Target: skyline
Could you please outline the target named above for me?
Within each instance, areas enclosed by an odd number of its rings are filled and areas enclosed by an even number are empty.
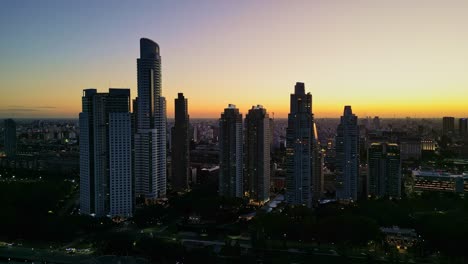
[[[277,118],[286,118],[288,111],[290,88],[297,82],[303,82],[314,98],[314,114],[316,118],[339,117],[344,106],[351,105],[358,116],[405,117],[417,117],[468,116],[466,105],[468,80],[468,19],[464,15],[468,9],[468,3],[461,1],[415,1],[411,3],[397,1],[377,3],[373,1],[357,1],[353,3],[334,1],[297,1],[292,4],[278,1],[241,1],[231,2],[201,1],[179,4],[168,1],[133,3],[129,1],[112,4],[106,1],[98,2],[63,3],[59,1],[31,2],[25,8],[23,3],[8,2],[0,12],[0,34],[4,40],[0,44],[0,118],[57,117],[77,118],[81,105],[78,95],[86,88],[95,88],[102,92],[110,88],[131,88],[131,98],[136,98],[136,59],[139,54],[138,40],[143,37],[153,39],[161,48],[163,96],[171,102],[181,91],[191,103],[190,116],[194,118],[218,118],[227,104],[235,104],[244,115],[252,105],[262,104]],[[167,106],[168,118],[174,118],[174,105],[170,102]]]

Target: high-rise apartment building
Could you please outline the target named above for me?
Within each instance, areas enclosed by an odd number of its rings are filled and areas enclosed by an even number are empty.
[[[16,130],[16,122],[12,119],[5,119],[4,122],[4,143],[6,157],[13,158],[16,156],[17,145]]]
[[[248,112],[245,119],[245,158],[244,189],[244,193],[252,203],[261,205],[269,200],[270,192],[270,167],[271,125],[268,113],[265,111],[267,110],[260,105],[252,107]]]
[[[178,98],[175,99],[175,121],[174,126],[172,129],[171,138],[172,136],[171,145],[171,152],[172,184],[172,188],[177,191],[185,190],[189,187],[190,164],[189,153],[190,142],[188,105],[187,100],[182,93],[178,93]]]
[[[400,150],[398,144],[384,143],[372,143],[368,149],[368,165],[367,194],[371,196],[382,197],[387,196],[397,198],[401,197],[401,165]]]
[[[220,158],[219,185],[219,193],[221,196],[232,197],[243,197],[243,136],[242,117],[235,105],[231,104],[224,110],[219,121],[219,136]]]
[[[114,89],[110,88],[108,93],[98,93],[96,89],[84,89],[82,100],[82,111],[79,116],[80,130],[80,213],[102,217],[108,215],[113,216],[130,217],[133,213],[132,150],[132,134],[130,104],[130,89]]]
[[[314,146],[315,142],[313,126],[314,122],[312,110],[312,95],[309,93],[305,94],[305,88],[304,83],[297,82],[295,86],[295,92],[290,95],[290,111],[288,115],[288,125],[286,133],[286,202],[290,204],[303,205],[311,208],[313,201],[314,153]]]
[[[136,196],[149,200],[153,200],[161,197],[165,197],[166,193],[166,118],[166,106],[164,97],[161,96],[161,60],[159,46],[153,41],[149,39],[143,38],[140,41],[140,58],[137,59],[137,75],[138,97],[136,100],[136,132],[134,141],[135,143],[135,192]]]
[[[455,118],[453,117],[443,117],[443,135],[453,135],[455,131]]]
[[[359,165],[359,130],[357,116],[352,113],[351,106],[345,106],[343,116],[341,116],[341,121],[337,128],[337,134],[335,139],[336,151],[336,193],[337,199],[342,200],[355,201],[358,195]]]

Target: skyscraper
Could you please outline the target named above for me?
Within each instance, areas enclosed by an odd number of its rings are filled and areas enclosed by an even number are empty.
[[[312,206],[313,195],[314,159],[314,134],[313,125],[314,123],[312,109],[312,95],[309,93],[305,94],[305,88],[304,83],[297,82],[295,86],[295,93],[290,95],[290,111],[288,115],[288,125],[286,133],[286,202],[291,204],[304,205],[308,207]]]
[[[367,194],[370,195],[380,197],[386,196],[393,197],[401,197],[401,167],[400,150],[398,144],[382,143],[372,143],[368,150],[368,173]]]
[[[460,118],[459,121],[459,134],[461,137],[465,137],[468,136],[468,119],[466,118]]]
[[[175,99],[175,122],[171,134],[172,138],[171,142],[172,174],[172,186],[174,190],[180,191],[188,188],[189,170],[190,161],[189,156],[190,139],[189,130],[189,124],[188,105],[187,100],[182,93],[178,93],[178,98]]]
[[[137,127],[135,137],[135,194],[139,197],[152,200],[166,196],[166,111],[165,100],[161,95],[161,60],[159,46],[153,41],[149,39],[143,38],[140,41],[140,57],[137,61],[137,82],[138,90],[136,122]]]
[[[263,204],[269,200],[270,192],[270,164],[271,128],[269,116],[265,109],[262,105],[252,106],[245,118],[245,157],[244,192],[251,202],[255,204]]]
[[[133,214],[132,180],[132,135],[130,105],[130,89],[114,89],[110,88],[108,93],[97,93],[97,89],[84,89],[82,100],[82,111],[79,116],[80,128],[80,213],[85,214],[94,214],[100,217],[107,215],[129,217]]]
[[[4,122],[4,140],[5,152],[6,156],[10,158],[14,158],[16,155],[17,146],[16,129],[16,122],[12,119],[5,119]]]
[[[357,200],[359,168],[359,129],[357,120],[357,116],[352,113],[351,106],[345,106],[343,116],[341,116],[341,121],[337,128],[337,134],[335,139],[336,151],[336,180],[337,178],[336,193],[337,199],[344,200]]]
[[[455,131],[455,118],[453,117],[443,117],[443,135],[453,135]]]
[[[242,117],[235,105],[231,104],[224,110],[219,121],[219,135],[220,157],[219,186],[219,193],[221,196],[232,197],[243,197],[243,168],[242,164],[243,154],[243,144],[242,140],[243,134],[242,121]]]

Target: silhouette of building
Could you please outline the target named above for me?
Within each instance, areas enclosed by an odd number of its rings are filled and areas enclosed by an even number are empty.
[[[309,93],[305,94],[305,88],[304,83],[297,82],[295,86],[295,93],[290,95],[290,111],[288,115],[288,125],[286,133],[286,202],[290,204],[303,205],[311,208],[313,199],[314,155],[314,131],[313,126],[314,122],[312,110],[312,95]]]
[[[189,165],[190,163],[189,152],[190,143],[188,105],[187,100],[182,93],[178,93],[178,98],[175,99],[175,122],[171,134],[172,138],[171,142],[172,188],[177,191],[183,190],[189,188],[189,181],[190,171]]]
[[[398,198],[401,197],[401,165],[400,150],[398,144],[384,143],[372,143],[368,149],[368,176],[367,191],[368,195],[379,197],[389,196]]]
[[[337,199],[354,201],[357,199],[358,191],[359,161],[359,129],[357,120],[357,116],[352,113],[351,106],[345,106],[343,115],[337,129],[337,134],[335,139],[336,149],[336,177],[337,181],[336,186],[336,193]]]
[[[379,130],[381,128],[380,119],[378,116],[375,116],[373,120],[373,129],[375,130]]]
[[[245,157],[244,192],[251,202],[255,204],[263,204],[269,200],[270,192],[270,166],[271,126],[269,116],[265,109],[262,105],[252,106],[245,118]]]
[[[465,137],[468,136],[468,119],[466,118],[460,118],[459,121],[459,134],[461,137]]]
[[[80,130],[80,213],[102,217],[107,215],[129,217],[133,215],[132,160],[132,135],[130,105],[130,89],[114,89],[110,88],[108,93],[97,93],[97,89],[84,89],[82,100],[82,111],[79,116]]]
[[[161,197],[165,197],[166,193],[166,118],[166,110],[165,99],[161,95],[161,61],[160,52],[158,44],[149,39],[143,38],[140,41],[140,58],[137,59],[137,78],[138,94],[137,103],[135,145],[135,192],[136,196],[149,200],[153,200]]]
[[[455,118],[453,117],[443,117],[443,135],[453,135],[455,131]]]
[[[4,122],[4,139],[5,155],[10,158],[14,158],[16,155],[17,147],[16,126],[16,122],[12,119],[5,119]]]
[[[242,115],[239,112],[235,105],[231,104],[224,110],[219,121],[219,136],[220,158],[219,185],[219,193],[221,196],[232,197],[243,197],[243,141]]]

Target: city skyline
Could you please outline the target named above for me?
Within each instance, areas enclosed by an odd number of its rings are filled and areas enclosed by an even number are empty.
[[[0,99],[0,118],[41,117],[76,117],[80,110],[80,101],[76,99],[83,88],[107,89],[111,87],[130,87],[132,98],[136,96],[137,85],[134,76],[134,58],[138,53],[137,38],[148,37],[162,46],[164,61],[162,86],[165,98],[174,98],[181,91],[191,100],[191,117],[196,118],[216,118],[227,103],[236,104],[243,114],[253,105],[262,104],[277,117],[287,117],[289,86],[298,81],[306,83],[316,98],[315,110],[316,117],[339,117],[343,105],[352,105],[357,116],[406,117],[438,117],[445,116],[466,117],[468,112],[464,106],[468,93],[468,58],[466,26],[468,19],[464,16],[468,3],[461,1],[424,1],[424,5],[418,2],[394,1],[388,2],[362,1],[351,4],[334,1],[294,2],[237,1],[233,2],[200,1],[181,4],[169,2],[123,2],[110,5],[105,1],[98,3],[85,2],[44,4],[32,2],[26,7],[10,1],[0,12],[0,33],[4,41],[0,44],[0,85],[2,92]],[[174,107],[168,104],[168,117],[174,117]],[[112,10],[119,11],[119,16],[112,16]]]

